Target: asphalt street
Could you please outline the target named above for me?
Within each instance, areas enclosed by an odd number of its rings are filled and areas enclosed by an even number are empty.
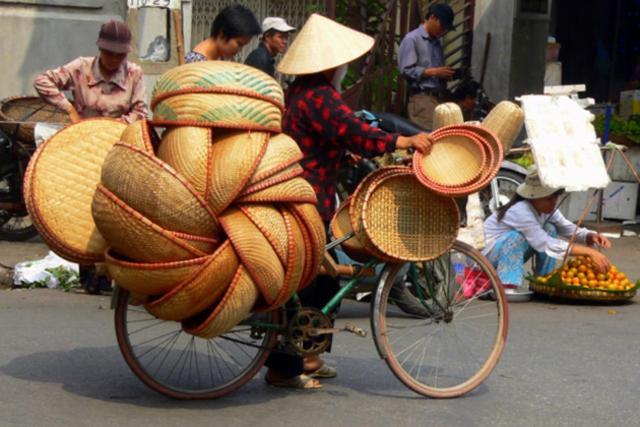
[[[499,425],[548,426],[565,425],[598,426],[637,424],[639,379],[638,371],[640,307],[636,299],[621,305],[569,304],[545,300],[510,304],[510,328],[506,349],[495,371],[478,389],[458,399],[432,400],[416,395],[401,384],[378,357],[372,339],[342,333],[335,338],[333,350],[326,359],[338,368],[338,378],[324,381],[325,388],[319,391],[289,391],[266,386],[262,378],[264,372],[234,394],[215,401],[188,402],[171,400],[147,388],[129,370],[118,350],[108,296],[92,296],[79,291],[67,293],[57,290],[0,290],[0,426],[172,426],[237,425],[384,426],[393,425],[428,426],[453,425],[470,426]],[[615,240],[610,255],[619,268],[633,278],[640,278],[640,240],[636,236]],[[42,243],[13,244],[2,242],[0,246],[0,262],[7,265],[29,257],[36,258],[48,252]],[[343,307],[338,327],[348,321],[369,331],[369,304],[348,301]]]

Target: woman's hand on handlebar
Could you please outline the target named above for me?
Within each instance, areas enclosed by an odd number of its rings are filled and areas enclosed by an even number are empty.
[[[401,149],[406,149],[413,148],[419,151],[423,154],[426,155],[430,153],[433,145],[433,140],[429,134],[425,133],[420,133],[410,137],[400,136],[398,137],[396,143],[396,148]]]

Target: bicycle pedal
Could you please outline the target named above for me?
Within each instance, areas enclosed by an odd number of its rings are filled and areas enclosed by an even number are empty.
[[[343,330],[349,332],[350,332],[360,337],[365,338],[367,335],[367,331],[361,328],[348,324],[346,324]]]
[[[343,329],[335,328],[314,328],[308,331],[309,336],[318,336],[323,335],[334,334],[340,332],[349,332],[363,338],[367,336],[367,331],[361,328],[351,325],[347,324]]]

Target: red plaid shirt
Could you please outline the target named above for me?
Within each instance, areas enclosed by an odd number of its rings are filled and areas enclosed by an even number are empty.
[[[315,75],[298,77],[288,89],[286,95],[286,111],[283,121],[283,131],[297,141],[305,157],[301,162],[304,171],[304,176],[312,185],[318,198],[318,209],[321,216],[327,224],[334,214],[335,185],[339,164],[346,150],[365,157],[373,157],[395,151],[397,135],[388,133],[373,127],[354,116],[352,110],[346,105],[341,96],[322,75]]]

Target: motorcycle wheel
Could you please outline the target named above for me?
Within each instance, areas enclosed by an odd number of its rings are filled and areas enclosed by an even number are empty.
[[[37,231],[31,220],[26,209],[22,196],[22,183],[17,169],[11,168],[0,173],[0,201],[17,204],[20,208],[12,210],[4,209],[0,209],[0,240],[13,241],[25,241],[37,235]]]
[[[497,185],[498,191],[498,197],[496,198],[492,193],[492,186],[490,185],[480,191],[480,200],[484,210],[485,219],[487,218],[501,206],[507,203],[515,195],[517,187],[524,182],[525,178],[523,175],[509,170],[500,170],[494,179]]]

